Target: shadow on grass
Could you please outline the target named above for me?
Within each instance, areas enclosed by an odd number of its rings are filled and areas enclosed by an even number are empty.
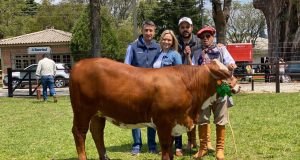
[[[56,103],[51,99],[46,101],[40,100],[33,100],[32,103],[35,104],[58,104]]]
[[[130,154],[131,150],[131,146],[133,145],[129,144],[125,144],[118,146],[114,146],[106,147],[106,150],[109,152],[122,152],[126,153],[127,152],[130,156],[131,152]],[[78,158],[77,158],[73,157],[75,158],[71,158],[57,159],[51,159],[54,160],[78,160]],[[110,158],[110,160],[123,160],[120,158]],[[98,159],[90,159],[89,157],[89,160],[100,160]],[[108,156],[109,158],[109,154],[108,152]],[[147,152],[146,150],[145,152]]]
[[[51,159],[54,160],[78,160],[78,158],[67,158],[65,159]],[[120,159],[114,159],[110,158],[110,160],[122,160]],[[100,160],[98,159],[90,159],[89,157],[89,160]]]
[[[106,150],[110,152],[128,152],[130,154],[132,146],[131,144],[121,144],[123,145],[113,146],[106,147]],[[143,146],[144,149],[146,146]]]
[[[37,101],[32,101],[33,104],[45,104],[48,103],[41,100],[35,100]]]

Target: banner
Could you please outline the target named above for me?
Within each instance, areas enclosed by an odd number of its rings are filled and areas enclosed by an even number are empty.
[[[49,47],[28,47],[28,54],[42,54],[47,53],[47,54],[51,53],[51,48]]]

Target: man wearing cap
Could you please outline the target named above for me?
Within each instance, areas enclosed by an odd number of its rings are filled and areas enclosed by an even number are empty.
[[[179,21],[178,25],[179,27],[179,31],[180,35],[178,37],[179,45],[178,50],[182,57],[182,60],[183,64],[196,65],[198,65],[198,60],[202,49],[200,40],[197,36],[192,33],[193,29],[193,25],[192,20],[188,17],[182,17]],[[197,147],[196,138],[196,126],[193,130],[187,133],[188,137],[188,143],[187,147],[188,149],[195,148]],[[207,135],[207,145],[210,151],[214,150],[211,144],[210,137],[210,130],[208,130]]]
[[[142,27],[142,33],[138,38],[137,40],[132,43],[128,46],[126,55],[125,59],[125,63],[136,67],[151,68],[152,68],[155,58],[160,52],[160,47],[158,43],[157,44],[155,40],[153,40],[155,33],[156,26],[153,21],[147,20],[143,22]],[[132,146],[132,152],[131,150],[132,155],[136,155],[140,153],[142,145],[141,130],[140,128],[135,128],[137,129],[132,129],[132,134],[134,142]],[[156,144],[155,140],[156,130],[150,127],[147,127],[147,132],[148,148],[150,153],[154,153],[155,154],[157,153]]]
[[[228,107],[231,107],[233,105],[229,102],[233,102],[226,96],[224,97],[218,97],[217,101],[212,104],[206,108],[202,109],[200,117],[200,128],[199,132],[200,142],[200,147],[198,152],[193,157],[198,158],[205,156],[208,152],[207,139],[207,133],[209,121],[210,116],[212,111],[214,115],[214,122],[216,125],[216,156],[217,160],[223,160],[224,158],[225,131],[225,126],[228,122]],[[198,64],[205,64],[210,63],[211,60],[216,59],[223,63],[232,72],[236,67],[234,60],[224,45],[216,45],[214,42],[214,36],[216,32],[214,28],[209,26],[206,26],[197,32],[197,37],[201,38],[202,44],[202,49],[198,60]]]

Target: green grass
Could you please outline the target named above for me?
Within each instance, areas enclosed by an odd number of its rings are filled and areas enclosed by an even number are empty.
[[[237,159],[242,160],[263,160],[267,159],[278,160],[291,160],[300,159],[300,93],[281,93],[279,94],[240,94],[234,96],[235,106],[230,109],[230,120],[234,131],[237,150],[237,154],[235,154],[235,147],[229,125],[227,125],[226,146],[225,150],[226,158],[229,160]],[[47,102],[48,103],[40,102],[33,98],[0,98],[0,159],[45,160],[49,159],[60,160],[72,160],[77,158],[73,137],[71,132],[72,122],[72,112],[70,104],[69,97],[59,97],[59,103]],[[123,159],[127,160],[136,159],[160,159],[160,155],[154,155],[148,154],[146,145],[143,146],[142,153],[136,157],[130,155],[131,143],[132,143],[131,130],[118,128],[107,122],[105,133],[105,142],[109,157],[113,159]],[[98,159],[97,152],[91,136],[88,132],[87,141],[87,154],[89,159]],[[185,151],[185,157],[176,159],[191,159],[189,151]],[[215,135],[214,126],[213,127],[212,137],[213,145],[215,142]],[[213,160],[214,156],[210,155],[203,158],[206,160]],[[145,128],[142,131],[144,143],[146,140]],[[183,136],[184,148],[187,140],[185,133]],[[193,150],[191,154],[195,154],[196,150]]]

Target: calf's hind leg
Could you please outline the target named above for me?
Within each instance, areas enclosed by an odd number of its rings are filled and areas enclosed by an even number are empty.
[[[90,115],[80,114],[74,112],[73,124],[72,131],[74,138],[74,140],[76,145],[76,149],[78,154],[78,159],[81,160],[85,160],[88,158],[86,157],[85,144],[86,134],[88,130],[89,126],[89,124],[91,117]]]
[[[90,130],[94,141],[97,148],[100,160],[109,160],[108,156],[106,155],[106,151],[104,143],[104,136],[105,120],[106,122],[105,118],[100,117],[96,115],[92,117],[90,125]]]

